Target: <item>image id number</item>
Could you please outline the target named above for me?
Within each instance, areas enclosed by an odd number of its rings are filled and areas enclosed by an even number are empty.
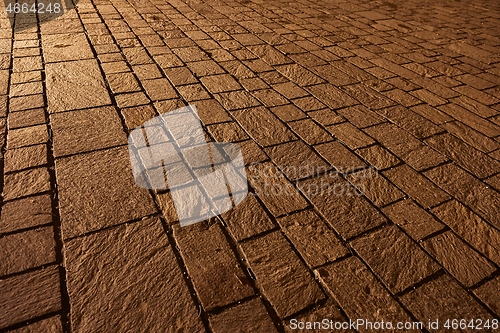
[[[51,13],[59,14],[62,10],[60,3],[50,3],[46,4],[42,3],[34,4],[31,5],[27,3],[14,3],[16,4],[9,3],[6,9],[7,13],[11,14],[13,13],[17,14],[21,13],[25,14],[32,13],[40,14]]]

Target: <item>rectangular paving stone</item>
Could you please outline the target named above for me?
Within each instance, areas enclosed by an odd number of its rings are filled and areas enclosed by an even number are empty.
[[[432,167],[444,162],[447,160],[444,156],[427,146],[410,134],[392,124],[385,123],[364,129],[366,133],[374,138],[386,148],[409,165],[418,171]]]
[[[69,112],[54,113],[50,116],[53,138],[53,148],[55,157],[59,157],[84,152],[121,145],[127,144],[127,139],[117,112],[114,107],[103,107]]]
[[[7,148],[11,149],[29,146],[38,144],[45,143],[49,140],[49,136],[46,125],[36,125],[38,126],[24,127],[26,128],[13,129],[8,131],[7,140]]]
[[[451,50],[488,64],[499,61],[500,60],[497,54],[493,54],[487,51],[476,46],[470,44],[464,41],[458,42],[459,41],[446,45]]]
[[[233,115],[243,128],[243,129],[247,131],[257,143],[263,146],[268,146],[291,141],[297,138],[272,112],[270,112],[267,108],[261,107],[251,108],[234,112]],[[273,133],[272,137],[267,133]]]
[[[467,323],[472,319],[481,318],[483,323],[489,318],[491,322],[492,317],[478,302],[463,289],[448,275],[443,275],[437,279],[429,282],[401,297],[400,299],[404,306],[409,309],[416,318],[423,323],[428,323],[429,320],[435,321],[437,318],[439,321],[439,329],[430,329],[431,332],[442,332],[446,320],[455,318],[466,319]]]
[[[496,270],[494,266],[485,258],[476,252],[463,241],[450,231],[444,233],[429,239],[423,242],[422,246],[454,277],[460,282],[467,287],[471,287],[488,276]]]
[[[313,268],[335,260],[349,253],[348,249],[343,245],[335,234],[318,216],[315,212],[309,210],[297,213],[278,219],[278,222],[286,236],[287,236],[306,262],[309,267]]]
[[[375,170],[371,168],[369,169],[365,169],[348,175],[347,180],[356,187],[359,191],[373,202],[376,206],[380,207],[385,206],[397,200],[401,199],[404,195],[400,190]]]
[[[500,227],[500,194],[475,178],[454,164],[446,164],[425,172],[425,176],[432,180],[436,184],[462,202],[487,221],[496,227]]]
[[[335,141],[336,142],[329,142],[321,144],[315,146],[316,151],[334,167],[338,172],[343,173],[352,171],[366,166],[366,163],[339,142]]]
[[[453,103],[448,103],[450,104],[442,105],[438,109],[447,114],[451,117],[464,123],[487,136],[492,137],[500,135],[500,127],[485,119],[484,119],[470,111],[458,105]]]
[[[315,275],[344,311],[349,318],[354,321],[359,318],[371,321],[408,321],[410,317],[396,301],[392,298],[387,290],[379,283],[375,277],[361,261],[356,257],[351,257],[338,262],[325,266],[314,271]],[[371,330],[363,330],[362,331],[368,332]]]
[[[323,160],[309,147],[301,141],[295,141],[286,143],[263,149],[271,158],[276,165],[282,170],[286,177],[292,181],[295,181],[325,172],[331,170],[331,167]]]
[[[473,99],[463,95],[462,95],[450,100],[452,102],[470,111],[471,111],[479,116],[484,118],[488,118],[496,115],[497,113],[491,106],[487,106]]]
[[[229,74],[222,74],[221,75],[217,75],[207,76],[200,79],[204,86],[206,86],[209,91],[213,93],[218,93],[231,91],[236,90],[240,90],[241,88],[240,84]]]
[[[442,224],[434,217],[425,210],[420,207],[411,199],[405,199],[392,204],[383,208],[382,210],[385,215],[404,230],[409,236],[418,241],[444,228],[444,225]]]
[[[16,329],[10,332],[17,333],[61,333],[63,332],[61,320],[60,316],[55,316],[47,319],[43,319],[32,324]]]
[[[112,104],[102,76],[97,63],[95,60],[81,60],[77,61],[46,64],[46,76],[48,109],[50,113],[102,106]]]
[[[500,143],[499,143],[492,139],[473,129],[467,125],[461,122],[457,121],[453,121],[440,125],[447,131],[473,147],[485,153],[488,153],[492,151],[500,148]]]
[[[87,59],[93,59],[94,57],[89,45],[85,33],[72,33],[68,34],[64,33],[62,34],[56,34],[52,35],[42,34],[42,47],[44,55],[44,60],[46,63],[67,61]]]
[[[412,134],[416,137],[420,139],[428,137],[440,132],[443,132],[443,130],[434,124],[417,113],[414,112],[407,108],[400,106],[396,106],[383,109],[377,112],[398,126]]]
[[[36,196],[12,201],[5,203],[2,207],[2,213],[0,217],[0,233],[7,233],[22,229],[30,228],[36,226],[51,223],[52,221],[52,211],[50,195],[46,194],[44,195]]]
[[[239,332],[265,332],[274,333],[278,332],[274,324],[261,300],[257,299],[254,299],[226,310],[209,318],[210,324],[214,333]]]
[[[358,128],[362,128],[379,124],[384,122],[385,120],[380,116],[363,105],[356,105],[349,107],[339,109],[335,111],[340,115],[346,118],[351,123]]]
[[[307,114],[295,106],[291,104],[281,106],[273,107],[269,110],[273,113],[280,119],[286,122],[302,119],[306,118]]]
[[[488,258],[497,264],[500,264],[500,231],[493,227],[476,214],[456,200],[452,200],[432,209],[432,213],[434,214],[457,234],[461,238]]]
[[[208,222],[206,223],[197,223],[189,226],[183,227],[179,225],[174,225],[174,236],[178,244],[182,256],[191,279],[203,306],[207,311],[241,300],[254,294],[254,292],[250,285],[248,278],[240,266],[233,251],[227,241],[223,233],[219,223],[212,224]]]
[[[49,226],[9,235],[0,238],[0,252],[3,259],[0,263],[0,276],[21,272],[28,269],[52,263],[56,261],[54,232],[53,227]]]
[[[146,80],[142,80],[141,82],[146,92],[150,99],[154,101],[170,99],[179,97],[177,93],[167,79],[163,78],[157,78],[159,79]]]
[[[0,289],[2,292],[0,295],[0,328],[5,328],[14,324],[19,323],[43,315],[60,310],[61,308],[60,284],[59,279],[59,270],[58,266],[50,266],[46,268],[0,280]]]
[[[247,176],[250,183],[255,190],[255,192],[269,210],[275,217],[305,208],[307,204],[306,200],[302,197],[296,189],[271,162],[264,162],[262,163],[253,164],[248,167]]]
[[[234,91],[216,94],[214,96],[216,99],[226,110],[231,111],[242,109],[255,107],[260,105],[260,102],[256,99],[249,93],[243,90]]]
[[[128,224],[71,240],[65,243],[65,256],[68,294],[71,307],[71,327],[73,332],[94,331],[139,331],[144,330],[150,332],[187,330],[191,332],[205,332],[204,328],[173,251],[159,219],[151,218],[139,222]],[[154,310],[161,309],[161,315]]]
[[[381,170],[393,167],[400,163],[401,161],[387,150],[383,147],[379,145],[374,145],[369,147],[363,148],[356,150],[356,153],[369,163],[371,165],[375,167],[376,169]]]
[[[426,143],[464,168],[480,178],[486,178],[500,172],[500,162],[493,159],[486,154],[464,143],[464,142],[448,133],[434,136],[425,140]]]
[[[330,84],[320,84],[308,87],[307,88],[308,91],[322,102],[332,109],[334,109],[351,106],[358,104],[360,103],[341,90]]]
[[[451,197],[423,176],[415,171],[407,165],[402,165],[395,168],[385,171],[384,175],[406,193],[412,197],[417,202],[426,208],[434,206],[449,199]]]
[[[58,183],[62,234],[64,239],[74,237],[85,233],[132,220],[148,215],[156,211],[151,198],[147,190],[139,188],[134,181],[130,164],[129,155],[126,147],[119,147],[60,159],[56,160],[56,176]]]
[[[256,277],[257,282],[262,289],[263,293],[276,310],[277,314],[282,318],[287,317],[307,307],[324,299],[324,295],[318,285],[305,266],[297,256],[290,245],[279,231],[251,240],[242,244],[242,248],[246,259],[249,265]]]
[[[439,270],[440,266],[433,260],[413,241],[396,226],[389,226],[351,242],[351,245],[357,253],[380,278],[390,291],[394,294],[401,292],[418,283]]]
[[[421,115],[422,116],[438,125],[443,124],[449,121],[453,120],[454,119],[447,114],[429,105],[425,104],[422,104],[409,108],[413,111]]]
[[[374,140],[349,122],[344,122],[336,125],[328,126],[327,129],[332,135],[342,142],[348,147],[352,149],[356,149],[368,146],[374,143]]]
[[[498,316],[500,312],[500,277],[497,277],[489,281],[474,291],[474,294],[485,304]]]
[[[40,108],[41,109],[26,110],[28,111],[12,112],[10,113],[8,119],[8,129],[14,129],[24,127],[28,127],[30,126],[43,124],[47,122],[45,115],[44,109]]]
[[[387,98],[381,94],[363,84],[356,84],[354,85],[344,86],[340,88],[346,93],[357,100],[370,109],[375,110],[395,105],[395,102]]]
[[[9,111],[13,112],[45,107],[44,95],[40,94],[35,95],[26,96],[18,97],[14,97],[9,99]]]
[[[321,214],[338,234],[344,239],[348,239],[380,225],[386,221],[383,215],[378,212],[374,206],[356,192],[349,183],[336,174],[330,174],[318,177],[299,182],[298,186],[302,193],[311,201]]]
[[[304,119],[288,123],[291,128],[306,144],[311,145],[332,141],[333,137],[324,129],[316,123],[311,119]],[[312,117],[314,118],[314,114]]]
[[[263,44],[261,45],[247,46],[248,49],[257,56],[268,64],[274,66],[286,64],[292,62],[285,55],[277,50],[272,46],[267,44]]]
[[[245,239],[275,228],[275,225],[263,208],[254,195],[248,194],[246,198],[235,207],[221,215],[236,240],[240,241]]]
[[[5,176],[4,181],[3,196],[4,200],[9,200],[40,193],[50,191],[51,187],[50,182],[50,176],[47,168],[41,167],[33,169],[11,173]]]
[[[48,160],[47,145],[43,144],[38,145],[6,150],[4,157],[4,172],[9,172],[36,167],[48,164]]]

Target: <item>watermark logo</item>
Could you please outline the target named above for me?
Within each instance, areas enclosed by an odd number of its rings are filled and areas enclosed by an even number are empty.
[[[58,18],[75,7],[78,0],[4,0],[4,4],[3,13],[0,13],[0,18],[6,14],[12,28],[17,32],[35,27],[38,25]],[[60,27],[64,28],[63,23]]]
[[[158,190],[169,190],[173,200],[180,224],[184,226],[196,223],[221,214],[233,208],[245,198],[248,192],[244,160],[239,145],[232,143],[207,143],[203,130],[194,105],[189,105],[161,115],[151,119],[132,131],[128,139],[128,145],[133,174],[137,185],[143,188]]]

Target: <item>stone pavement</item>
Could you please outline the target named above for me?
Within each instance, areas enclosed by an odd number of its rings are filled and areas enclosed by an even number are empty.
[[[293,332],[290,321],[357,320],[425,323],[423,331],[444,331],[446,319],[489,321],[482,331],[492,332],[500,311],[500,1],[301,0],[288,2],[280,0],[79,0],[76,8],[49,22],[37,25],[35,16],[16,17],[14,31],[2,6],[0,13],[0,116],[2,148],[0,243],[0,332]],[[169,191],[148,191],[135,185],[127,150],[127,133],[149,119],[187,104],[196,105],[209,141],[239,143],[243,152],[252,193],[238,207],[208,221],[180,228]],[[428,328],[428,321],[439,319],[440,329]],[[362,326],[360,332],[374,331]],[[33,27],[21,28],[28,21]]]

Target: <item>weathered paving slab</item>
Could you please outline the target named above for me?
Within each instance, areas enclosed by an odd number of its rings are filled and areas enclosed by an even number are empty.
[[[173,252],[159,220],[152,218],[125,225],[69,241],[65,246],[65,262],[68,275],[67,287],[72,311],[72,329],[75,332],[123,330],[142,331],[174,331],[182,328],[194,332],[203,332],[203,326]],[[161,314],[153,310],[161,308]]]

